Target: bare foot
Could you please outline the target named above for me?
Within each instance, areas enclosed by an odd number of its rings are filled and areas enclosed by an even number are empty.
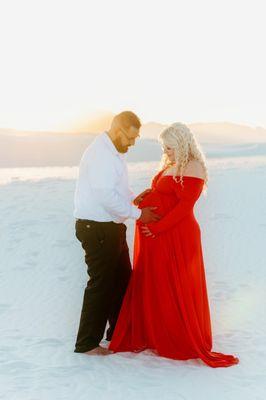
[[[99,346],[91,350],[84,353],[84,354],[91,355],[107,355],[112,353],[112,351],[111,351],[106,348]]]

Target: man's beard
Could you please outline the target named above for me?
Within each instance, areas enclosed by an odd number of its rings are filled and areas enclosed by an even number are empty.
[[[119,153],[126,153],[128,151],[129,145],[122,145],[121,142],[121,138],[115,138],[117,139],[113,140],[113,144],[114,144],[116,148]]]

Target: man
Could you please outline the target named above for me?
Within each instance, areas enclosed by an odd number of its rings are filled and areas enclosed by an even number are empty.
[[[138,219],[145,223],[160,219],[153,211],[154,207],[148,207],[140,210],[132,204],[134,197],[128,186],[128,178],[125,154],[139,136],[140,120],[135,114],[129,111],[125,111],[115,116],[109,130],[99,135],[86,150],[81,160],[75,195],[76,236],[81,243],[85,253],[85,261],[87,265],[87,271],[90,278],[85,289],[81,314],[79,329],[76,342],[75,352],[91,355],[107,355],[109,351],[99,345],[103,337],[107,321],[109,322],[106,340],[111,339],[131,273],[131,266],[128,247],[126,240],[126,228],[124,221],[129,218]]]

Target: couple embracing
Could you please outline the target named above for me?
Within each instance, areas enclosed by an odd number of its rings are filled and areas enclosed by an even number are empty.
[[[90,355],[105,355],[118,352],[139,352],[148,349],[160,356],[178,360],[199,359],[211,367],[227,367],[238,363],[237,357],[212,351],[212,333],[201,241],[200,227],[193,213],[193,207],[207,185],[208,176],[204,156],[193,134],[185,124],[174,123],[163,130],[159,138],[163,151],[160,171],[154,175],[150,187],[136,197],[129,188],[125,154],[138,138],[141,125],[139,118],[133,112],[125,111],[115,116],[109,130],[97,136],[84,153],[80,165],[75,197],[76,236],[83,247],[89,280],[85,289],[75,352]],[[136,220],[134,242],[133,265],[132,269],[126,237],[126,226],[124,222],[130,218]],[[106,340],[110,341],[109,348],[102,347],[100,343],[106,330]]]

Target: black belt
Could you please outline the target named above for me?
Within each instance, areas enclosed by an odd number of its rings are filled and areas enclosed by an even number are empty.
[[[84,219],[76,218],[77,223],[78,222],[87,223],[91,223],[106,224],[111,224],[122,225],[126,225],[123,223],[116,223],[112,221],[99,221]]]

